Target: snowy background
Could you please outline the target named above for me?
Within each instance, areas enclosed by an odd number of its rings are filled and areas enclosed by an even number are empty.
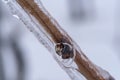
[[[109,72],[116,80],[120,80],[120,23],[119,25],[120,19],[120,1],[118,0],[92,0],[91,2],[87,2],[87,0],[84,0],[84,5],[86,6],[87,4],[87,8],[84,9],[88,11],[88,16],[90,16],[90,18],[85,20],[76,20],[71,18],[70,13],[70,7],[69,2],[73,0],[41,0],[46,9],[50,12],[53,17],[58,21],[62,28],[66,30],[69,35],[78,43],[84,53],[88,56],[91,61]],[[15,40],[17,40],[19,48],[23,57],[25,70],[24,69],[25,76],[25,80],[70,80],[70,79],[66,73],[62,70],[52,57],[50,53],[45,49],[43,45],[41,45],[38,41],[33,35],[33,34],[29,32],[26,28],[20,21],[13,17],[8,8],[5,4],[0,1],[0,34],[2,41],[1,46],[0,55],[3,57],[0,60],[2,60],[4,66],[2,70],[4,71],[5,80],[17,80],[18,70],[18,64],[13,53],[14,53],[14,51],[11,46],[11,39],[14,35]],[[79,0],[74,0],[77,1]]]

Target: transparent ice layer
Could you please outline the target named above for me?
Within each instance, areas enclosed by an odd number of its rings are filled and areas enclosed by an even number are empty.
[[[48,49],[53,56],[55,60],[56,60],[61,67],[61,68],[65,70],[68,75],[69,75],[72,80],[87,80],[78,72],[76,64],[75,64],[73,59],[64,60],[59,57],[56,53],[55,48],[56,43],[54,42],[45,30],[41,27],[43,25],[40,25],[36,19],[22,8],[17,2],[16,0],[3,0],[9,7],[14,17],[15,17],[23,22],[25,26],[29,29],[29,31],[33,33],[34,35],[39,41],[41,43]],[[49,14],[47,12],[43,7],[40,0],[35,0],[35,1],[39,7],[40,9],[41,7],[43,11],[44,9],[45,14]],[[55,22],[53,21],[55,20],[51,18],[51,17],[50,15],[49,17],[54,24]],[[57,25],[56,23],[55,25]]]

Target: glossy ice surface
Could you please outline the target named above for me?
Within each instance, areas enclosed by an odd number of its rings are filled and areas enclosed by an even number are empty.
[[[95,14],[93,19],[86,21],[81,22],[77,21],[74,21],[70,20],[68,11],[67,0],[65,3],[65,0],[58,0],[60,1],[52,0],[53,1],[47,0],[42,0],[43,3],[46,8],[57,21],[58,21],[62,28],[64,28],[73,39],[78,43],[82,50],[93,62],[106,70],[110,72],[110,74],[114,76],[116,80],[119,80],[120,78],[119,73],[120,75],[120,69],[119,71],[120,63],[119,55],[113,45],[114,41],[115,28],[119,26],[117,25],[116,27],[115,18],[116,20],[116,15],[115,15],[117,11],[115,8],[117,7],[117,2],[114,0],[105,0],[103,1],[99,0],[95,2]],[[28,61],[27,65],[28,64],[29,65],[27,69],[28,70],[28,74],[26,78],[29,80],[62,80],[68,80],[69,78],[66,73],[62,70],[54,60],[47,50],[42,46],[30,32],[26,30],[24,26],[18,22],[20,25],[15,26],[17,27],[21,27],[23,31],[21,32],[26,35],[22,35],[22,37],[19,44],[20,44],[25,51],[26,59],[27,57],[26,62]],[[10,14],[5,14],[11,17],[8,18],[10,19],[6,18],[6,21],[1,24],[7,28],[2,31],[3,33],[7,32],[6,35],[10,33],[9,24],[11,23],[7,23],[7,21],[9,21],[11,19],[13,23],[12,24],[14,24],[17,20],[13,18]],[[6,10],[8,9],[6,8],[5,8]],[[3,31],[6,30],[5,32]]]

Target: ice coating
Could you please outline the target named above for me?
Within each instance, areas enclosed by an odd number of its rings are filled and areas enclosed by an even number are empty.
[[[76,58],[75,58],[76,60],[70,64],[70,67],[66,66],[67,62],[68,61],[60,60],[56,55],[55,48],[56,42],[54,41],[57,41],[53,39],[52,40],[51,35],[50,36],[43,28],[40,24],[41,24],[38,19],[42,17],[37,18],[38,16],[38,14],[36,18],[36,15],[31,15],[32,10],[34,11],[34,9],[36,9],[35,12],[35,13],[39,13],[36,11],[39,11],[38,6],[37,9],[33,7],[35,6],[37,6],[35,5],[33,6],[32,5],[28,5],[31,7],[32,6],[32,7],[32,9],[30,9],[27,7],[28,8],[27,10],[25,5],[25,9],[23,4],[22,8],[19,3],[16,2],[21,0],[9,0],[11,1],[7,2],[4,3],[7,3],[11,10],[13,14],[14,15],[18,17],[25,25],[36,37],[52,54],[54,58],[58,63],[67,73],[71,78],[73,80],[79,80],[81,79],[80,75],[81,75],[79,70],[84,70],[82,71],[85,77],[86,75],[89,80],[101,80],[102,77],[102,80],[112,80],[110,79],[106,78],[103,74],[102,71],[103,73],[104,69],[103,71],[99,70],[95,65],[91,63],[87,57],[83,54],[82,53],[80,49],[77,45],[66,33],[63,29],[61,29],[57,23],[49,14],[43,7],[41,3],[40,4],[40,0],[35,0],[41,11],[42,16],[44,14],[45,14],[44,16],[48,19],[44,19],[49,21],[47,22],[51,21],[49,22],[51,23],[53,28],[55,29],[56,28],[58,29],[58,33],[60,32],[60,36],[63,38],[62,41],[67,42],[68,42],[68,44],[72,45],[72,48],[73,46],[77,54]],[[29,3],[29,0],[27,0],[25,0],[25,1]],[[91,75],[92,77],[93,78],[89,79],[90,77]],[[56,37],[56,35],[52,35],[54,37]],[[22,0],[21,1],[21,2],[23,1],[25,4],[24,0]],[[35,2],[32,0],[31,0],[30,1]],[[49,24],[45,25],[45,26],[49,26],[47,25]],[[47,23],[46,21],[44,24]],[[64,35],[61,36],[61,34],[62,34]],[[74,66],[78,65],[77,66],[77,67]],[[46,16],[47,14],[47,18]],[[55,27],[53,27],[54,25]],[[46,30],[48,30],[47,28]],[[113,80],[115,79],[111,79]],[[58,41],[58,38],[57,39]],[[109,74],[108,75],[109,77]]]
[[[11,10],[12,13],[15,18],[16,16],[18,20],[19,18],[25,25],[36,37],[46,48],[47,46],[47,48],[49,51],[52,50],[51,45],[53,45],[53,43],[51,43],[51,40],[50,43],[48,39],[50,38],[47,38],[46,34],[40,29],[36,28],[39,26],[40,26],[42,25],[38,25],[36,21],[36,24],[31,17],[29,17],[31,16],[26,13],[25,12],[18,4],[17,6],[17,2],[14,0],[10,0],[12,1],[7,2],[8,5]]]
[[[58,58],[56,55],[55,48],[55,44],[50,38],[44,30],[40,27],[41,25],[36,21],[34,17],[30,15],[20,7],[20,5],[15,1],[17,0],[4,0],[4,1],[9,7],[14,17],[22,21],[24,24],[29,30],[29,31],[33,33],[40,42],[41,43],[51,52],[54,58],[58,63],[61,67],[62,68],[65,70],[72,80],[79,80],[81,79],[80,75],[81,77],[81,74],[75,73],[76,68],[72,68],[76,65],[74,63],[74,65],[72,64],[73,62],[69,64],[67,62]],[[38,7],[43,8],[41,5],[42,5],[39,0],[35,0],[35,2],[40,6]],[[55,23],[57,22],[54,22],[54,19],[50,16],[48,16],[52,19],[51,20],[55,25],[59,25]],[[47,13],[44,14],[48,14],[47,11],[43,11]],[[44,8],[43,10],[45,10]],[[82,80],[84,80],[83,78]],[[68,66],[69,65],[69,68]]]

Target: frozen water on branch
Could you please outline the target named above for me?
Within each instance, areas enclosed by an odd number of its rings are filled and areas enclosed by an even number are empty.
[[[34,17],[27,12],[25,11],[24,10],[16,1],[17,0],[3,0],[9,7],[13,15],[13,16],[22,21],[27,28],[33,33],[40,42],[41,43],[51,52],[54,58],[58,63],[67,73],[71,78],[73,80],[85,80],[84,78],[77,70],[76,64],[74,62],[70,64],[69,64],[70,66],[69,67],[65,65],[68,65],[66,62],[67,61],[61,61],[60,57],[59,59],[58,56],[57,54],[56,56],[55,46],[56,44],[52,40],[48,34],[47,36],[47,34],[41,26]],[[42,3],[41,5],[40,0],[35,0],[35,2],[40,6],[38,7],[43,8]],[[46,14],[47,14],[47,13],[45,10]]]

